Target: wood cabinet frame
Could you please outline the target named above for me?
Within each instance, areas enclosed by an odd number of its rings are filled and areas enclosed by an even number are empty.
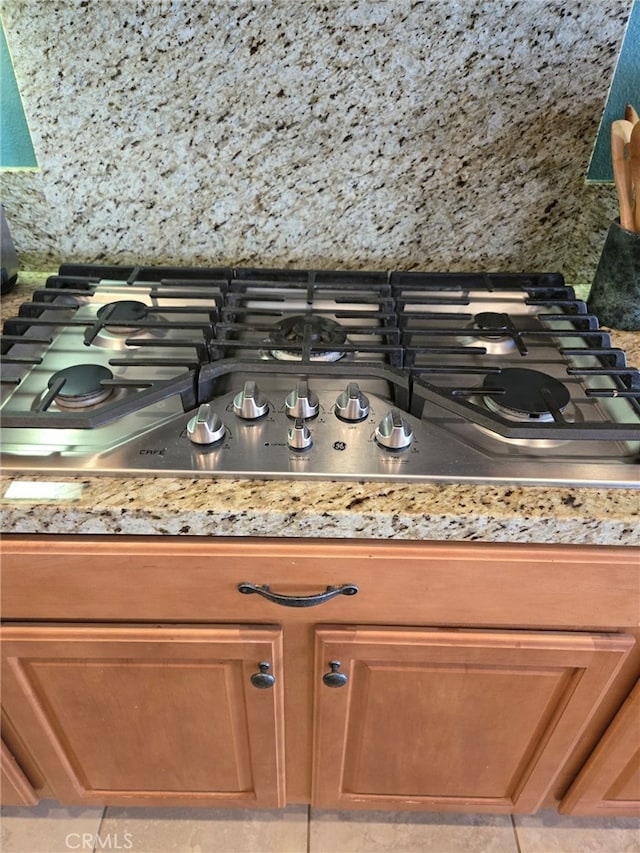
[[[284,718],[282,706],[282,631],[275,627],[84,626],[14,626],[2,627],[3,706],[7,714],[20,725],[21,734],[38,760],[57,798],[64,803],[139,805],[206,805],[256,807],[276,807],[285,805],[284,762]],[[261,662],[268,662],[274,685],[269,689],[258,689],[251,684]]]
[[[564,814],[585,815],[619,815],[640,816],[640,680],[625,702],[560,804],[559,811]]]
[[[9,750],[5,743],[1,740],[0,745],[0,802],[4,805],[20,805],[25,806],[36,805],[39,799],[26,776],[14,757]]]
[[[456,810],[498,813],[530,813],[538,810],[554,779],[556,769],[564,764],[635,641],[630,636],[555,632],[369,628],[356,629],[320,628],[316,633],[316,670],[339,661],[348,683],[340,690],[317,687],[313,803],[321,807]]]
[[[276,625],[283,633],[283,691],[286,798],[287,803],[309,803],[311,796],[314,699],[322,673],[314,669],[314,632],[320,624],[342,630],[356,626],[363,630],[387,627],[401,631],[423,629],[599,633],[618,634],[640,639],[640,549],[609,546],[556,546],[447,542],[402,542],[182,537],[31,536],[6,535],[2,542],[2,607],[5,626],[67,622],[71,625],[200,626],[221,629],[231,625],[258,626]],[[604,691],[555,776],[542,805],[555,806],[579,772],[638,677],[640,670],[640,643],[635,643],[609,687]],[[238,585],[243,582],[268,585],[283,594],[308,595],[345,582],[358,585],[358,595],[338,597],[316,609],[279,607],[255,595],[240,595]],[[9,729],[7,745],[15,755],[19,752]],[[46,784],[36,789],[36,795],[52,795]]]

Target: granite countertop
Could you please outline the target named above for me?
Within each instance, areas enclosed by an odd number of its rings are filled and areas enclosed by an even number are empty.
[[[15,475],[5,471],[0,478],[0,529],[3,533],[175,535],[358,538],[413,540],[472,540],[501,542],[640,545],[640,492],[630,489],[555,488],[484,485],[271,481],[221,479],[76,477]],[[20,303],[29,299],[32,288],[47,279],[45,273],[23,273],[15,290],[2,303],[2,316],[12,316]],[[640,363],[640,333],[615,333],[615,343],[626,350],[631,363]],[[8,487],[22,490],[24,497],[6,497]]]

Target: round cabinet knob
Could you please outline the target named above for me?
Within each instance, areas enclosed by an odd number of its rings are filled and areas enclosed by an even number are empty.
[[[269,409],[268,402],[265,400],[254,381],[248,381],[244,383],[243,390],[236,395],[233,402],[233,409],[236,415],[247,420],[251,420],[259,418],[266,414]]]
[[[333,688],[339,688],[344,686],[348,682],[348,677],[345,673],[339,672],[341,664],[338,660],[329,662],[330,672],[324,674],[322,679],[325,686]]]
[[[388,449],[399,450],[409,447],[413,439],[413,434],[411,428],[407,422],[403,419],[399,410],[394,408],[385,416],[376,429],[375,434],[376,441],[382,446]]]
[[[368,416],[369,412],[369,400],[361,391],[357,383],[352,382],[347,385],[345,390],[341,392],[336,400],[335,407],[335,413],[337,417],[343,420],[353,422],[362,420]]]
[[[271,666],[269,662],[260,662],[258,665],[259,671],[251,675],[250,680],[253,686],[259,689],[268,689],[272,688],[276,681],[275,676],[269,672]]]
[[[191,442],[198,445],[208,445],[219,441],[225,436],[225,427],[219,415],[214,412],[208,403],[199,406],[197,413],[194,417],[190,419],[187,425],[187,434]]]
[[[306,424],[302,418],[297,418],[292,427],[288,430],[287,439],[287,443],[290,448],[296,450],[305,450],[311,447],[313,441],[311,433]]]
[[[301,380],[296,384],[296,388],[288,395],[285,402],[287,416],[294,418],[311,418],[317,416],[319,409],[319,400],[317,394],[309,389],[307,380]]]

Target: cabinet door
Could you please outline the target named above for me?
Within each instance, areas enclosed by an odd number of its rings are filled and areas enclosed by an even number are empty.
[[[421,809],[529,813],[537,810],[634,641],[632,637],[519,631],[378,629],[318,629],[316,633],[316,680],[313,803],[322,808],[352,808]],[[347,683],[337,690],[326,686],[322,677],[339,662]]]
[[[19,626],[2,628],[3,707],[44,773],[57,799],[67,804],[278,806],[284,805],[284,725],[282,709],[282,630],[272,627],[90,627]],[[266,690],[255,687],[250,678],[267,661],[276,683]]]
[[[564,814],[587,815],[640,815],[640,681],[630,695],[616,716],[590,758],[561,802],[559,811]]]
[[[38,799],[29,781],[4,742],[0,743],[0,805],[36,805]]]

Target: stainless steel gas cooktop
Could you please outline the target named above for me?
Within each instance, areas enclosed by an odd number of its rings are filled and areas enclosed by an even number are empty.
[[[2,464],[6,470],[87,474],[480,482],[638,487],[640,479],[640,376],[559,274],[492,274],[96,266],[66,264],[4,326],[2,338]]]

